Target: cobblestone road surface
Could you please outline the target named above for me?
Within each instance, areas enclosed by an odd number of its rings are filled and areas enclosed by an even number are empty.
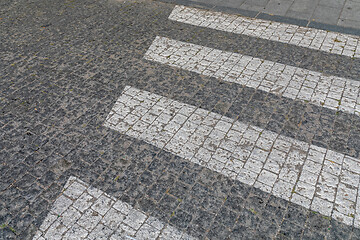
[[[0,4],[0,174],[0,239],[319,239],[360,239],[360,197],[358,192],[360,177],[360,36],[348,34],[192,8],[154,1],[42,1],[16,1],[2,0]]]

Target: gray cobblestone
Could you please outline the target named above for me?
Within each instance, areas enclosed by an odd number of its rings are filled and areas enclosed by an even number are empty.
[[[89,188],[80,195],[76,191],[71,198],[85,196],[81,205],[89,201],[90,206],[103,192],[164,223],[172,222],[174,228],[180,229],[197,238],[251,237],[272,236],[280,238],[282,234],[319,239],[323,237],[340,239],[359,238],[358,227],[348,227],[340,222],[271,195],[200,166],[139,140],[118,133],[102,126],[114,103],[126,85],[147,91],[233,119],[258,128],[270,131],[355,158],[359,158],[359,118],[349,113],[338,112],[276,95],[208,77],[195,73],[142,60],[145,53],[157,35],[231,52],[237,51],[245,55],[350,79],[358,79],[358,60],[335,54],[329,54],[287,44],[167,21],[174,6],[155,2],[115,2],[107,1],[64,2],[54,0],[33,2],[13,1],[0,3],[2,47],[0,70],[1,77],[0,106],[0,156],[3,161],[0,167],[2,176],[0,186],[0,239],[31,239],[51,212],[55,200],[59,198],[69,177],[73,176],[97,188]],[[357,172],[352,172],[353,161],[344,159],[338,185],[353,190],[357,183]],[[54,214],[54,222],[57,218],[60,233],[65,228],[64,236],[85,236],[86,231],[77,222],[69,228],[71,221],[62,222]],[[222,218],[217,216],[223,206],[240,216],[246,216],[245,221],[236,221],[230,213]],[[353,199],[341,199],[336,194],[334,200],[340,203],[336,207],[340,218],[349,219],[340,207]],[[85,204],[84,209],[69,206],[65,216],[77,216],[76,210],[82,214],[92,209]],[[114,239],[121,239],[122,232],[135,233],[128,226],[110,236]],[[222,219],[223,223],[216,222],[214,218]],[[322,174],[321,168],[313,174]],[[208,222],[201,224],[206,215]],[[226,227],[235,221],[233,228]],[[280,144],[282,149],[286,149],[286,144]],[[286,188],[285,181],[279,187]],[[165,115],[161,121],[168,121]],[[360,221],[356,216],[354,222]]]
[[[172,66],[181,68],[211,77],[216,77],[228,81],[280,95],[289,98],[312,102],[314,104],[336,110],[359,114],[358,107],[360,110],[359,82],[353,80],[329,76],[316,72],[259,59],[244,55],[222,51],[165,38],[157,37],[145,55],[145,59],[155,61]],[[220,58],[211,57],[212,53],[225,56]],[[166,53],[168,48],[172,49],[171,53]],[[184,63],[188,61],[192,63],[188,66]],[[206,67],[202,61],[209,62]],[[176,61],[171,57],[176,57]],[[199,65],[204,67],[199,68]],[[195,51],[188,51],[192,49]]]
[[[136,137],[156,146],[162,148],[190,161],[232,178],[240,181],[305,207],[320,211],[324,214],[329,213],[340,221],[344,220],[348,225],[353,223],[340,214],[355,216],[354,205],[354,197],[352,203],[335,199],[335,194],[357,196],[357,191],[350,188],[343,184],[338,186],[344,155],[298,141],[280,136],[274,133],[223,117],[194,107],[164,98],[158,95],[127,86],[109,114],[105,123],[106,126],[132,137]],[[280,163],[273,173],[264,169],[264,163],[268,161],[269,152],[273,147],[278,151],[276,159]],[[134,134],[132,127],[137,122],[147,118],[147,114],[156,110],[157,113],[149,125]],[[125,127],[122,123],[129,115],[135,116],[130,108],[130,113],[125,106],[129,105],[136,110],[138,105],[142,106],[149,106],[147,109],[143,107],[143,112],[134,118],[134,121]],[[331,202],[327,205],[335,209],[326,211],[317,202],[311,204],[314,196]],[[312,173],[303,169],[305,161],[311,165],[312,159],[319,164],[319,170]],[[169,111],[173,113],[166,123],[157,121],[157,117],[161,115],[163,111]],[[203,135],[196,135],[197,129],[201,124],[210,128],[210,133]],[[226,140],[229,130],[240,133],[240,137],[236,141]],[[235,154],[237,149],[250,152],[247,157],[240,157]],[[359,160],[345,155],[345,160],[349,159],[349,164],[356,164]],[[211,123],[196,121],[200,118],[204,119],[209,118]],[[178,127],[173,128],[171,123],[178,121]],[[345,165],[345,170],[350,170],[349,166]],[[165,135],[166,141],[161,141],[158,136],[163,140]],[[287,143],[286,147],[281,145],[285,142]],[[281,144],[275,144],[279,139]],[[124,114],[123,107],[128,114]],[[131,220],[134,225],[137,221]],[[203,141],[198,141],[197,136]],[[193,133],[196,137],[191,138]],[[276,145],[281,146],[278,150]],[[193,143],[191,139],[196,139]],[[336,210],[341,208],[341,212]]]
[[[268,39],[274,41],[278,41],[329,52],[337,54],[341,54],[349,56],[359,57],[360,53],[359,40],[358,36],[354,36],[330,32],[322,30],[301,27],[294,25],[274,22],[258,19],[252,19],[234,15],[223,14],[218,12],[214,12],[181,6],[176,6],[169,17],[172,20],[214,29]]]
[[[34,240],[45,238],[48,239],[108,239],[112,236],[114,238],[120,237],[131,238],[129,235],[139,239],[156,239],[158,238],[171,239],[171,235],[178,236],[182,239],[190,239],[190,236],[160,222],[156,219],[148,216],[140,211],[133,208],[126,203],[117,200],[115,204],[111,197],[97,189],[97,192],[101,194],[88,210],[82,216],[73,206],[68,207],[64,202],[64,195],[73,196],[73,200],[70,200],[72,205],[79,198],[81,193],[89,189],[89,185],[74,177],[70,177],[66,185],[63,194],[54,202],[53,211],[59,213],[56,215],[50,213],[44,221],[38,232],[34,236]],[[74,192],[79,193],[76,198]]]

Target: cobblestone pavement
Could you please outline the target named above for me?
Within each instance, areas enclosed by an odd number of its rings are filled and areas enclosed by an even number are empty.
[[[305,25],[314,26],[324,28],[340,29],[344,27],[354,30],[360,30],[360,14],[359,16],[360,3],[355,0],[316,0],[312,1],[308,0],[229,0],[158,0],[165,2],[185,5],[190,6],[204,7],[208,9],[215,9],[228,12],[237,13],[252,17],[258,16],[261,18],[265,18],[276,19],[289,22],[296,22]]]
[[[360,81],[359,35],[309,28],[299,25],[191,8],[157,1],[57,1],[18,1],[2,0],[0,4],[0,87],[0,174],[0,239],[320,239],[360,239],[360,199],[358,195],[360,170]]]
[[[180,42],[165,38],[156,38],[149,50],[145,55],[146,59],[155,61],[172,66],[181,68],[211,77],[215,77],[222,80],[232,82],[254,88],[264,91],[274,93],[289,98],[310,101],[314,104],[326,107],[330,109],[339,110],[360,115],[360,99],[358,99],[360,88],[360,82],[346,79],[334,76],[329,76],[321,73],[260,59],[238,54],[200,46],[189,43]]]
[[[112,197],[100,190],[91,187],[77,178],[70,177],[64,188],[63,194],[56,200],[53,207],[35,235],[33,239],[81,239],[85,238],[90,239],[131,239],[131,234],[137,239],[167,239],[178,238],[191,240],[192,237],[150,216],[133,208],[128,204]]]
[[[181,6],[176,6],[169,17],[169,19],[190,24],[234,33],[247,35],[253,37],[258,37],[264,39],[286,43],[309,48],[333,53],[358,58],[360,57],[360,49],[358,37],[344,34],[311,28],[307,28],[290,24],[272,22],[267,20],[251,19],[245,17],[202,10]]]

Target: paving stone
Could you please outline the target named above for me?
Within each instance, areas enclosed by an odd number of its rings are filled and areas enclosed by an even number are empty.
[[[340,17],[341,10],[340,8],[336,8],[325,6],[318,5],[315,10],[312,17],[315,21],[322,22],[326,22],[324,23],[336,25],[338,21],[339,15]]]
[[[344,43],[339,44],[343,40],[335,40],[338,38],[343,39],[347,42],[345,39],[350,38],[349,43],[354,41],[355,46],[358,46],[358,40],[356,36],[349,36],[313,29],[307,29],[295,25],[281,24],[273,24],[269,21],[257,19],[249,19],[241,17],[222,14],[224,15],[220,18],[218,14],[209,11],[199,10],[192,8],[177,6],[169,17],[172,20],[214,29],[248,35],[266,39],[288,43],[334,53],[339,54],[343,54],[349,56],[359,57],[356,51],[360,51],[360,50],[351,51],[345,51],[345,47]],[[286,16],[296,16],[296,14],[300,15],[300,18],[310,18],[313,14],[316,4],[317,6],[318,1],[295,1],[287,11]],[[348,44],[346,48],[351,47]],[[316,38],[316,41],[311,40]]]
[[[357,191],[347,187],[343,184],[338,185],[343,161],[345,171],[351,171],[357,173],[356,164],[359,160],[342,154],[292,139],[280,136],[275,133],[238,122],[223,116],[219,115],[148,92],[127,86],[108,116],[104,125],[129,136],[138,138],[188,160],[193,163],[206,167],[212,171],[218,172],[231,179],[235,179],[292,202],[319,212],[325,215],[336,217],[340,221],[348,222],[351,226],[352,221],[343,218],[338,214],[355,215],[355,203]],[[121,115],[126,104],[135,107],[141,102],[146,106],[150,106],[147,110],[137,116],[134,121],[125,128],[121,124],[129,115],[134,116],[132,109],[120,118],[116,116]],[[139,134],[134,134],[132,127],[135,123],[147,117],[147,112],[153,112],[161,108],[150,124],[139,130]],[[272,148],[279,150],[277,154],[273,152],[272,157],[279,162],[278,169],[274,172],[263,169],[264,163],[268,161],[269,152]],[[162,200],[165,212],[173,212],[179,203],[173,198],[166,195]],[[206,188],[196,184],[195,194],[209,198]],[[157,120],[163,112],[172,112],[172,116],[164,123]],[[226,136],[229,131],[238,132],[239,136],[235,141],[227,140]],[[197,130],[202,125],[208,127],[209,131],[197,135]],[[336,192],[348,196],[346,200],[340,196],[335,199]],[[177,158],[175,162],[179,161],[177,168],[183,169],[181,160]],[[180,121],[175,130],[172,123],[181,119],[185,119]],[[310,164],[302,171],[305,161]],[[227,227],[231,227],[223,221],[217,220]],[[316,172],[311,165],[319,166]],[[250,204],[258,203],[255,195],[254,200]],[[247,155],[243,157],[243,151],[249,151]],[[203,202],[205,208],[208,202]],[[196,138],[203,139],[199,142]],[[159,199],[163,194],[158,194]],[[264,201],[260,199],[260,205]],[[166,189],[162,188],[162,192]]]
[[[155,233],[166,239],[180,236],[184,239],[202,238],[209,236],[258,239],[272,236],[277,239],[284,231],[290,236],[298,236],[298,226],[303,227],[303,236],[351,238],[357,239],[358,218],[353,219],[354,227],[349,227],[338,221],[329,231],[327,223],[311,226],[306,223],[321,222],[317,219],[308,221],[308,210],[213,171],[137,139],[101,126],[126,85],[148,91],[235,120],[277,133],[358,159],[360,146],[357,138],[360,125],[357,117],[349,113],[329,111],[322,107],[278,96],[191,72],[143,60],[144,55],[157,35],[229,52],[235,52],[254,57],[347,79],[358,79],[360,65],[356,59],[268,40],[188,25],[168,20],[174,5],[152,2],[111,2],[90,0],[81,3],[56,1],[22,2],[2,2],[0,9],[3,16],[0,31],[3,38],[0,71],[2,77],[0,96],[0,156],[3,161],[0,170],[2,174],[0,200],[0,239],[38,239],[37,231],[48,231],[52,239],[61,234],[77,239],[89,233],[77,223],[63,219],[77,217],[92,209],[91,205],[104,193],[115,203],[103,216],[97,223],[99,233],[116,240],[136,232],[128,226],[116,227],[114,222],[105,219],[114,215],[116,202],[120,201],[150,217],[157,217],[164,225],[146,221],[138,231],[140,236]],[[340,170],[338,185],[342,193],[349,194],[348,198],[333,197],[336,204],[336,216],[346,221],[352,218],[344,210],[343,205],[352,206],[354,189],[358,182],[355,164],[348,159],[339,164],[337,158],[330,160],[345,167]],[[237,223],[231,228],[223,225],[231,220],[223,216],[224,223],[215,221],[223,207],[240,216],[245,208],[260,219],[248,228]],[[291,206],[298,206],[297,211],[307,213],[289,228],[281,225]],[[81,179],[87,187],[86,191],[62,193],[70,176]],[[170,196],[180,202],[174,214],[165,212],[168,206],[164,196]],[[59,216],[52,213],[54,204],[63,203],[64,211]],[[49,215],[56,224],[40,228]],[[208,218],[208,224],[199,224],[199,218]],[[278,175],[273,165],[263,165]],[[338,169],[330,166],[327,170],[331,175]],[[322,168],[314,168],[314,174],[322,174]],[[229,140],[235,141],[239,136],[229,134]],[[226,123],[215,128],[226,130]],[[175,229],[183,229],[188,235],[180,233]],[[325,181],[323,185],[329,188],[334,187]],[[143,109],[138,107],[134,113],[139,114]],[[121,219],[124,213],[120,212],[117,219]],[[184,108],[180,114],[189,114]],[[268,222],[276,223],[276,236],[274,226]],[[261,142],[263,148],[267,147],[266,142]],[[69,207],[66,198],[73,203]],[[167,121],[165,114],[160,120]],[[327,216],[316,213],[322,218]],[[146,175],[147,170],[152,176]]]
[[[359,2],[355,1],[346,1],[344,5],[344,7],[340,17],[344,19],[346,19],[358,21],[360,20],[359,16],[355,13],[360,10],[360,6]]]
[[[285,15],[285,14],[293,2],[294,1],[282,0],[270,0],[267,4],[263,12],[271,14],[281,15]]]
[[[38,231],[35,235],[34,239],[38,239],[52,237],[57,237],[63,239],[73,239],[86,237],[88,239],[108,239],[116,231],[120,234],[125,234],[124,237],[128,234],[141,239],[150,238],[154,239],[161,236],[161,231],[167,227],[156,219],[152,218],[124,203],[118,200],[114,205],[109,202],[115,202],[99,189],[99,195],[97,201],[93,202],[91,207],[83,215],[73,207],[68,208],[63,204],[63,200],[57,200],[54,204],[52,212],[64,212],[61,214],[49,214]],[[89,190],[90,186],[76,178],[71,177],[66,184],[71,186],[64,189],[64,195],[70,195],[74,192],[81,192]],[[104,218],[99,214],[107,212]],[[179,232],[185,238],[187,234]],[[75,201],[81,196],[74,196]],[[94,208],[98,211],[94,212]]]
[[[157,37],[145,55],[145,59],[154,61],[191,71],[208,76],[218,78],[224,81],[232,82],[275,94],[289,98],[305,101],[309,101],[314,104],[335,110],[339,110],[359,114],[357,110],[360,103],[357,101],[359,93],[359,83],[350,79],[336,78],[332,76],[328,77],[320,73],[292,67],[243,55],[221,51],[165,38]],[[160,52],[166,51],[167,47],[172,49],[172,54],[167,56]],[[184,54],[188,48],[194,49],[194,54]],[[224,59],[216,60],[217,55],[224,56]],[[191,65],[182,64],[187,61],[191,62]],[[176,56],[176,60],[172,60],[171,56]],[[212,57],[213,53],[216,56]]]
[[[327,6],[332,7],[336,7],[340,8],[344,6],[342,5],[347,1],[343,0],[338,0],[336,1],[332,0],[328,1],[320,0],[319,5]]]

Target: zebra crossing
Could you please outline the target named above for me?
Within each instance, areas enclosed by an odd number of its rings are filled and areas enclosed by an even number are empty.
[[[340,220],[347,224],[359,226],[359,216],[358,212],[360,208],[357,198],[360,172],[360,159],[353,158],[342,154],[293,139],[253,126],[199,108],[128,86],[115,104],[105,123],[106,126],[129,136],[140,139],[190,161],[257,188],[305,207]],[[355,216],[355,221],[351,216]]]
[[[103,125],[129,137],[140,140],[211,171],[260,190],[353,227],[360,228],[360,199],[358,190],[360,182],[360,159],[323,147],[289,137],[189,104],[158,94],[127,85],[114,104]],[[356,117],[360,116],[360,82],[355,79],[344,78],[232,52],[224,51],[160,36],[157,36],[144,54],[145,60],[237,84],[293,100],[309,103],[335,111],[345,112]],[[98,239],[102,238],[119,239],[197,239],[177,228],[129,205],[90,185],[75,177],[70,177],[61,195],[55,203],[33,239]],[[180,6],[175,6],[168,20],[234,33],[308,48],[355,59],[360,58],[360,37],[285,24]]]
[[[246,183],[320,213],[332,217],[349,225],[360,226],[359,208],[356,203],[360,172],[354,169],[359,168],[360,160],[330,150],[278,135],[272,132],[242,123],[232,119],[181,103],[129,87],[124,92],[130,91],[129,98],[142,99],[147,96],[160,102],[160,106],[153,102],[142,114],[135,110],[139,107],[131,100],[118,100],[107,120],[107,126],[130,136],[142,139],[191,161]],[[360,81],[338,77],[240,54],[229,52],[158,36],[145,54],[145,59],[185,70],[254,88],[296,100],[301,100],[334,110],[360,115]],[[170,20],[202,27],[265,39],[356,58],[360,58],[360,37],[258,19],[251,19],[243,17],[176,5],[169,17]],[[128,121],[126,106],[133,106],[137,115],[134,122]],[[145,124],[141,120],[145,120],[150,112],[154,118]],[[173,116],[166,115],[165,109],[173,111]],[[209,122],[212,129],[203,129]],[[177,123],[176,118],[183,119]],[[168,102],[163,106],[162,101]]]
[[[133,208],[128,204],[114,198],[100,190],[92,187],[75,177],[70,177],[64,187],[63,193],[55,202],[51,210],[35,235],[33,240],[56,239],[109,239],[114,240],[125,239],[169,239],[194,240],[196,239],[159,220]]]
[[[213,29],[256,37],[268,40],[280,42],[327,52],[351,57],[360,58],[360,44],[359,37],[340,33],[336,33],[318,29],[310,28],[258,19],[253,19],[240,16],[208,11],[182,6],[176,6],[169,17],[170,20]]]
[[[183,42],[161,37],[157,37],[152,44],[144,57],[145,59],[195,72],[206,76],[219,78],[225,81],[232,82],[275,94],[293,99],[305,101],[309,101],[314,104],[335,110],[339,110],[360,115],[360,82],[335,76],[330,76],[317,72],[248,56],[219,50]]]

